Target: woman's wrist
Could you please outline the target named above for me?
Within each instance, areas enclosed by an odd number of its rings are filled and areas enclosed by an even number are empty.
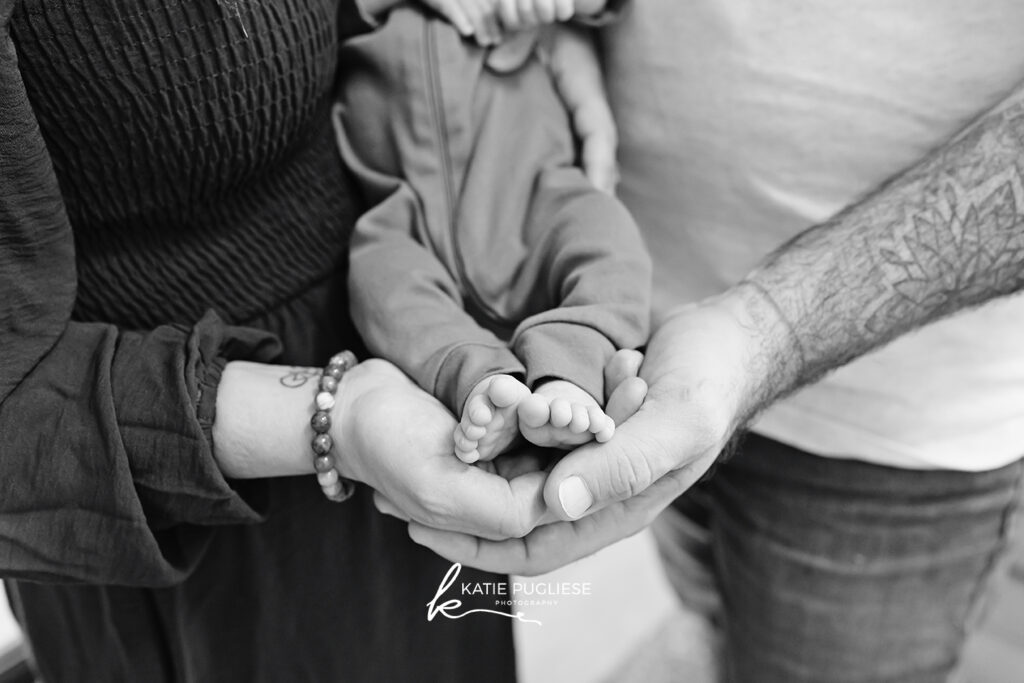
[[[309,474],[313,472],[313,462],[308,449],[312,431],[309,422],[320,372],[320,368],[289,367],[233,360],[226,365],[217,391],[216,414],[212,428],[214,457],[225,476],[232,478],[257,478]]]

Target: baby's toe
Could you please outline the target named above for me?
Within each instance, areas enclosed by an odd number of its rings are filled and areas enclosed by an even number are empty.
[[[493,412],[488,404],[488,400],[482,395],[477,394],[470,399],[465,410],[465,414],[474,425],[481,426],[486,426],[493,418]]]
[[[535,394],[531,394],[523,399],[519,404],[517,408],[519,421],[524,425],[531,428],[538,428],[548,423],[550,416],[550,411],[548,402],[542,397]]]
[[[550,406],[550,425],[557,428],[562,428],[569,425],[573,417],[572,405],[566,399],[556,398],[551,401]]]
[[[600,443],[604,443],[610,440],[614,436],[615,430],[615,423],[611,418],[605,417],[606,422],[601,430],[595,433],[595,440]]]
[[[477,425],[468,421],[466,421],[459,425],[466,439],[474,441],[478,441],[486,435],[487,431],[487,427],[483,425]]]
[[[468,438],[460,424],[455,430],[454,437],[454,444],[457,451],[464,452],[468,452],[476,450],[478,444],[477,440]]]
[[[474,449],[468,452],[456,451],[457,457],[463,462],[467,464],[473,464],[480,460],[480,454],[478,450]]]
[[[606,425],[608,419],[603,410],[599,406],[593,405],[587,407],[587,411],[589,420],[588,431],[595,435],[601,431]]]
[[[571,409],[571,419],[568,426],[570,432],[574,434],[580,434],[586,431],[590,424],[590,420],[587,408],[580,404],[572,404]]]
[[[498,375],[493,377],[487,389],[487,396],[496,407],[500,408],[504,408],[515,404],[522,400],[530,393],[528,388],[513,377],[506,375]]]

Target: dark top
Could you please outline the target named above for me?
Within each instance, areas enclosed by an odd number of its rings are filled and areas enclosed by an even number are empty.
[[[365,29],[352,0],[0,0],[0,329],[0,570],[47,681],[512,680],[513,672],[509,620],[489,615],[426,623],[426,608],[449,564],[408,541],[403,524],[376,514],[365,491],[343,506],[324,502],[313,476],[260,482],[225,482],[212,459],[209,436],[219,372],[230,358],[320,365],[334,351],[355,344],[346,318],[343,263],[355,209],[327,121],[341,37]],[[459,581],[501,580],[464,571]]]

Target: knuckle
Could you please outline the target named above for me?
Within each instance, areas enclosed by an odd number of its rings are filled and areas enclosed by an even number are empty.
[[[611,493],[620,499],[631,498],[646,489],[653,481],[653,474],[652,469],[645,457],[625,457],[618,459],[611,472]]]

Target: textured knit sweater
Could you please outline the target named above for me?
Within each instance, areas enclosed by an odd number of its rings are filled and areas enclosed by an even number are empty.
[[[0,0],[0,475],[0,568],[47,681],[274,681],[358,679],[409,680],[422,669],[447,680],[513,676],[508,619],[427,625],[421,608],[433,595],[448,564],[408,542],[403,526],[375,515],[365,494],[340,507],[321,502],[313,477],[254,484],[227,483],[217,470],[208,441],[219,371],[232,358],[314,365],[350,341],[341,269],[355,208],[333,141],[327,116],[334,87],[340,38],[365,28],[352,0]]]

